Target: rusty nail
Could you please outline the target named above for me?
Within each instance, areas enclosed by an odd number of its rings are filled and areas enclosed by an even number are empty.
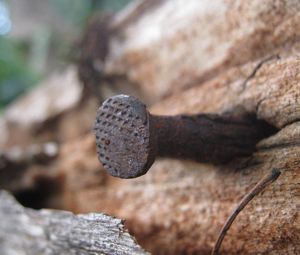
[[[145,105],[135,97],[124,95],[117,95],[106,100],[98,110],[94,128],[96,137],[97,150],[98,156],[104,167],[112,176],[123,178],[134,178],[145,174],[149,169],[153,163],[156,157],[167,157],[189,159],[195,160],[199,162],[208,162],[216,164],[225,163],[236,157],[247,156],[254,152],[256,142],[273,133],[275,129],[263,121],[257,120],[254,115],[226,114],[221,115],[215,114],[181,115],[171,116],[161,116],[151,115],[147,110]]]

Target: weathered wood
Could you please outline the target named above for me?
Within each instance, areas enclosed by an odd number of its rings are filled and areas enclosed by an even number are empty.
[[[122,220],[100,213],[91,213],[84,215],[75,215],[69,212],[54,210],[46,210],[36,211],[31,209],[27,209],[18,204],[13,197],[4,191],[0,191],[0,217],[1,221],[0,228],[0,254],[5,255],[17,254],[20,255],[24,254],[38,255],[43,254],[47,255],[62,254],[123,254],[147,254],[135,241],[124,227]]]
[[[300,2],[295,0],[265,1],[208,0],[200,1],[163,0],[158,6],[142,13],[110,38],[110,50],[102,69],[103,74],[110,77],[123,75],[129,83],[140,89],[142,95],[150,102],[157,102],[149,112],[156,114],[171,115],[176,114],[221,113],[231,111],[246,111],[278,128],[278,132],[272,136],[259,142],[255,153],[247,158],[237,158],[229,164],[218,166],[166,159],[156,162],[146,176],[135,180],[121,181],[107,176],[99,169],[99,179],[94,178],[98,162],[94,157],[94,140],[90,137],[64,146],[62,173],[66,176],[64,201],[75,211],[103,210],[127,219],[128,225],[143,246],[155,253],[174,254],[209,254],[225,220],[242,196],[273,168],[278,168],[283,172],[278,180],[250,203],[236,220],[222,246],[221,253],[228,254],[298,254],[300,250],[300,223],[299,219],[300,195],[300,142],[300,79],[299,74]],[[69,151],[76,152],[76,156],[70,155]],[[81,181],[84,172],[85,179]]]
[[[157,161],[147,175],[134,180],[119,180],[107,175],[98,162],[95,150],[95,141],[91,133],[61,144],[61,153],[49,169],[62,180],[56,198],[65,209],[80,212],[102,211],[126,219],[126,225],[146,249],[157,254],[209,254],[220,230],[226,219],[243,195],[255,185],[261,177],[270,172],[272,168],[278,168],[282,173],[278,180],[253,200],[239,215],[229,231],[221,247],[221,254],[300,254],[300,174],[300,92],[299,60],[300,50],[300,5],[298,0],[261,1],[215,0],[166,0],[147,10],[120,13],[113,20],[119,29],[109,38],[109,51],[101,63],[101,75],[110,85],[118,80],[120,87],[131,85],[134,89],[138,88],[147,102],[157,102],[149,111],[155,114],[169,115],[178,114],[219,113],[239,111],[247,112],[277,128],[279,132],[257,143],[257,151],[247,158],[238,158],[226,165],[217,166],[192,162],[166,159]],[[68,121],[70,126],[80,128],[86,114],[81,114],[80,121]],[[90,62],[97,68],[97,54]],[[125,17],[133,13],[134,19]],[[94,119],[96,106],[92,113]]]
[[[21,190],[32,191],[37,188],[38,184],[38,176],[40,172],[44,179],[47,174],[42,169],[48,166],[50,162],[55,160],[59,152],[58,144],[53,142],[54,143],[33,144],[24,148],[20,146],[15,146],[11,148],[6,150],[0,151],[0,185],[1,189],[5,189],[16,193]],[[38,165],[38,171],[33,169],[32,165]],[[51,173],[48,171],[48,179],[50,180]],[[39,190],[39,196],[41,197],[42,190]],[[47,191],[45,195],[49,195],[51,194]],[[45,183],[41,186],[45,187]]]
[[[129,81],[143,91],[152,102],[175,91],[182,90],[192,86],[196,86],[201,82],[208,80],[221,73],[228,68],[247,63],[259,58],[265,57],[280,49],[286,51],[299,37],[300,18],[299,14],[300,8],[299,0],[281,0],[276,2],[269,0],[262,2],[258,0],[248,2],[232,0],[228,1],[216,0],[191,0],[187,3],[181,0],[160,1],[160,5],[143,12],[135,18],[135,22],[125,23],[121,31],[111,36],[110,52],[103,69],[106,74],[110,76],[115,74],[127,77]],[[126,20],[123,16],[127,14],[129,20],[133,12],[125,11],[116,17],[114,22],[119,23],[119,16]]]

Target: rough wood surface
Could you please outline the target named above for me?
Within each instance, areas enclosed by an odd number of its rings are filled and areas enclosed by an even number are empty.
[[[237,218],[221,246],[221,254],[300,254],[300,248],[300,84],[300,5],[299,0],[255,1],[221,0],[166,0],[155,2],[155,7],[140,11],[126,10],[114,18],[112,27],[118,27],[109,39],[109,52],[101,66],[101,75],[108,83],[116,78],[120,86],[124,85],[139,89],[142,96],[149,102],[157,102],[149,109],[152,113],[166,115],[178,114],[219,113],[241,111],[253,114],[277,128],[278,132],[258,143],[256,152],[249,157],[236,159],[226,165],[216,166],[186,161],[163,159],[157,161],[147,175],[133,180],[120,180],[107,175],[98,162],[93,134],[88,134],[62,143],[59,155],[51,166],[51,173],[58,176],[60,180],[55,199],[62,208],[78,212],[100,211],[126,219],[126,225],[143,247],[155,254],[209,254],[224,222],[239,200],[257,183],[259,179],[275,167],[283,171],[278,180],[253,200]],[[69,121],[69,126],[75,129],[81,123]],[[97,65],[97,58],[90,63]]]
[[[117,33],[111,36],[110,53],[107,57],[104,69],[105,73],[111,76],[115,74],[125,76],[130,82],[143,91],[149,101],[156,101],[161,97],[192,86],[196,86],[201,82],[208,80],[230,67],[247,63],[271,54],[280,49],[284,51],[300,39],[300,3],[296,0],[261,1],[257,0],[251,1],[225,0],[191,0],[187,3],[183,0],[170,0],[166,1],[160,1],[160,5],[142,12],[135,18],[135,22],[128,23]],[[122,13],[115,18],[115,22],[119,22],[119,16],[123,17]],[[130,17],[132,12],[128,14],[125,9],[124,13]]]
[[[27,209],[18,204],[10,194],[4,191],[0,191],[0,216],[1,220],[0,229],[0,254],[5,255],[17,254],[20,255],[26,254],[37,255],[43,254],[47,255],[62,254],[131,254],[147,254],[135,241],[129,234],[124,227],[122,220],[98,213],[91,213],[84,215],[75,215],[69,212],[64,211],[46,210],[36,211],[31,209]]]
[[[226,237],[221,250],[225,254],[297,254],[300,250],[300,223],[299,219],[300,199],[299,171],[300,167],[300,149],[299,145],[300,129],[300,124],[296,122],[281,130],[275,135],[261,142],[258,146],[258,151],[249,158],[239,159],[227,165],[217,167],[209,165],[166,159],[157,161],[151,170],[143,177],[132,180],[119,180],[106,175],[103,169],[99,169],[94,150],[95,142],[93,137],[88,137],[84,141],[78,141],[65,147],[62,169],[66,177],[64,185],[64,201],[70,209],[80,212],[86,212],[94,210],[101,210],[127,219],[127,225],[142,245],[155,254],[191,254],[195,253],[209,254],[220,230],[227,217],[240,199],[258,182],[261,177],[276,167],[281,169],[282,174],[278,180],[250,203],[238,217]],[[73,151],[73,155],[69,155],[69,151]]]
[[[276,134],[259,142],[255,153],[247,158],[238,158],[226,165],[218,166],[166,159],[157,161],[146,176],[133,180],[119,180],[108,176],[98,165],[95,155],[95,140],[90,136],[66,145],[63,149],[61,171],[66,177],[64,185],[64,201],[72,210],[81,211],[101,210],[127,219],[127,225],[144,247],[156,254],[209,254],[225,220],[238,201],[264,175],[275,167],[281,169],[282,174],[278,180],[250,203],[238,217],[224,241],[221,252],[225,254],[300,254],[300,174],[300,85],[299,69],[300,65],[300,2],[295,0],[263,1],[212,0],[204,1],[163,1],[157,6],[141,14],[111,37],[110,48],[103,70],[110,77],[121,74],[142,92],[149,102],[157,102],[151,109],[151,113],[167,115],[183,113],[196,114],[200,112],[218,113],[232,111],[245,111],[256,115],[258,119],[264,120],[278,129]]]

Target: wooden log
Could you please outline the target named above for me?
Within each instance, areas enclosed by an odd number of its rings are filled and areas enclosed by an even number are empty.
[[[158,254],[209,254],[220,230],[227,217],[244,194],[254,186],[260,178],[276,167],[283,172],[277,181],[252,201],[238,217],[224,240],[221,253],[228,254],[300,254],[300,223],[299,219],[300,189],[300,128],[300,87],[299,66],[300,6],[299,1],[289,0],[271,1],[231,1],[214,0],[196,1],[166,0],[141,13],[124,11],[119,15],[128,20],[133,13],[135,18],[116,29],[110,38],[110,49],[102,69],[103,74],[110,77],[122,75],[133,86],[138,87],[148,102],[156,102],[151,109],[152,113],[166,115],[178,114],[219,113],[231,111],[244,111],[255,115],[278,129],[276,134],[259,142],[255,153],[247,158],[238,158],[226,165],[218,166],[168,159],[157,161],[147,175],[135,180],[117,180],[106,175],[97,165],[94,154],[94,141],[91,136],[64,146],[62,173],[66,176],[64,200],[73,211],[103,210],[127,219],[128,227],[148,250]],[[98,170],[99,179],[92,178]],[[117,15],[112,22],[120,22]]]
[[[185,113],[190,114],[241,111],[253,114],[277,128],[278,132],[258,143],[256,152],[246,158],[237,158],[228,164],[217,166],[186,161],[163,159],[157,161],[147,175],[133,180],[120,180],[107,175],[97,160],[94,137],[90,134],[62,144],[60,155],[50,168],[63,180],[56,198],[65,209],[80,212],[102,211],[126,219],[126,225],[144,247],[155,254],[209,254],[220,230],[226,219],[241,198],[266,174],[274,168],[280,169],[282,173],[279,179],[252,201],[240,214],[225,238],[220,252],[226,254],[300,254],[300,174],[300,94],[299,59],[300,3],[294,0],[266,1],[207,0],[199,1],[166,0],[156,2],[154,7],[133,10],[120,13],[111,20],[112,33],[107,40],[109,51],[101,63],[101,77],[107,82],[119,82],[120,88],[124,83],[138,89],[147,102],[157,102],[150,108],[152,113],[166,115]],[[97,53],[91,61],[97,67]]]
[[[100,213],[91,213],[84,215],[75,215],[69,212],[54,210],[45,210],[37,211],[23,207],[8,193],[4,191],[0,191],[0,217],[1,221],[0,228],[0,254],[4,255],[17,254],[21,255],[24,254],[38,255],[43,254],[47,255],[54,254],[147,254],[135,241],[124,227],[122,220]]]
[[[114,18],[111,25],[116,30],[110,36],[110,50],[102,70],[108,76],[123,76],[135,87],[139,88],[146,99],[152,102],[156,102],[163,97],[173,93],[190,87],[197,86],[201,83],[210,79],[232,67],[242,65],[280,52],[285,53],[292,50],[297,42],[300,35],[300,5],[298,1],[288,0],[273,1],[269,0],[262,2],[258,0],[249,2],[232,0],[228,1],[218,0],[191,0],[187,3],[181,0],[166,0],[157,2],[145,10],[139,12],[139,5],[134,3],[130,11],[126,9]]]

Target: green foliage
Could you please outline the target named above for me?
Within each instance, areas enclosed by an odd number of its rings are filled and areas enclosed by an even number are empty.
[[[63,16],[66,21],[75,25],[77,25],[82,26],[85,22],[91,11],[92,3],[91,1],[83,0],[48,0],[49,2],[60,15]]]
[[[0,37],[0,108],[4,107],[14,99],[32,86],[38,81],[38,77],[27,67],[22,52],[21,45],[16,43],[11,39],[4,37]]]
[[[133,0],[97,0],[99,1],[94,1],[97,8],[98,9],[105,11],[116,11],[121,9],[130,2]]]
[[[129,3],[129,2],[133,0],[48,0],[54,7],[57,11],[59,13],[67,20],[73,24],[80,26],[84,25],[86,21],[91,14],[96,11],[100,11],[104,12],[111,11],[115,11],[119,10]]]

